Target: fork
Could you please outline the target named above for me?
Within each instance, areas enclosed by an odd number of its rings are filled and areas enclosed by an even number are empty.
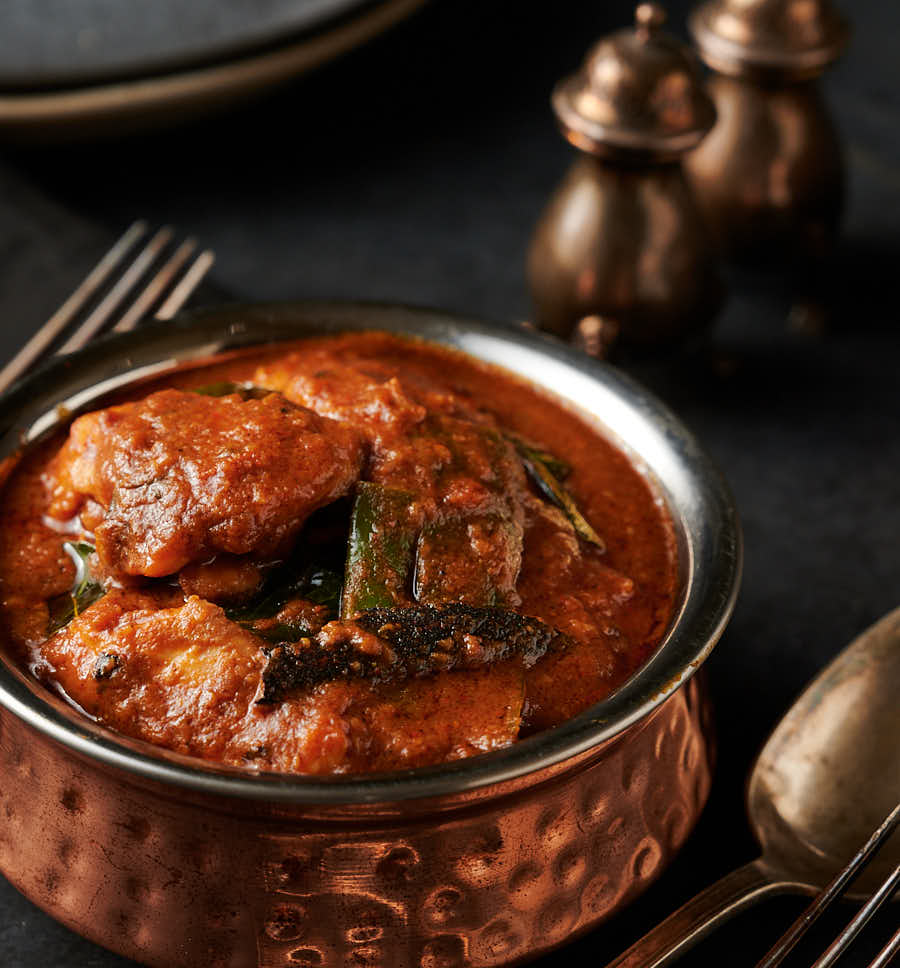
[[[186,239],[166,258],[174,238],[174,231],[168,227],[160,228],[145,242],[149,227],[145,221],[136,221],[122,235],[59,308],[0,371],[0,394],[33,367],[52,345],[69,334],[56,351],[57,355],[67,354],[81,348],[102,331],[125,332],[131,330],[157,306],[154,315],[156,319],[169,319],[181,308],[214,263],[214,255],[208,248],[195,255],[198,243],[192,238]],[[104,288],[106,293],[96,302]]]
[[[886,841],[900,828],[900,803],[898,803],[850,860],[814,898],[807,907],[754,968],[778,968],[804,934],[863,871]],[[892,898],[900,885],[900,864],[897,864],[865,904],[810,968],[831,968],[884,903]],[[707,923],[681,936],[682,928],[676,929],[680,936],[689,939],[685,943],[669,948],[653,960],[655,966],[669,966],[692,940],[698,940],[706,934]],[[867,968],[886,968],[900,950],[900,929],[897,929],[881,950]],[[638,968],[647,964],[645,951],[640,951],[640,942],[608,964],[605,968],[622,968],[626,965]],[[737,913],[739,907],[735,905],[730,913]]]
[[[814,899],[757,965],[756,968],[775,968],[780,965],[802,936],[833,902],[842,895],[848,886],[863,870],[873,858],[881,846],[900,825],[900,805],[898,803],[850,861]],[[811,968],[830,968],[846,950],[881,906],[892,898],[900,885],[900,863],[888,875],[866,903],[815,962]],[[900,950],[900,929],[899,927],[870,964],[868,968],[885,968]]]

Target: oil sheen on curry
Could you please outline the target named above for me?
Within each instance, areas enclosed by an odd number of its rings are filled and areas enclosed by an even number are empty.
[[[26,455],[5,486],[0,553],[0,612],[7,640],[36,676],[109,729],[208,761],[297,774],[359,773],[436,764],[508,746],[520,737],[555,726],[611,693],[649,656],[670,623],[676,586],[675,538],[665,508],[630,461],[578,415],[510,374],[444,348],[374,332],[306,340],[179,374],[74,420],[66,433]]]

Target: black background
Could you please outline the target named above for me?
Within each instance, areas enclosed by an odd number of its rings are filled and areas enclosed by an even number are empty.
[[[523,257],[534,221],[574,155],[555,131],[547,100],[553,81],[573,68],[596,36],[630,20],[630,5],[620,2],[495,3],[484,0],[436,0],[413,19],[374,43],[257,104],[175,131],[85,145],[5,149],[0,185],[0,353],[6,357],[49,315],[129,220],[139,216],[173,223],[215,249],[218,261],[201,301],[223,294],[244,300],[315,297],[372,298],[434,305],[503,321],[528,318]],[[844,6],[856,30],[850,50],[824,83],[845,143],[851,183],[844,235],[833,285],[831,330],[815,339],[788,330],[786,288],[772,277],[732,276],[730,300],[716,325],[713,349],[722,366],[670,364],[640,371],[704,442],[734,488],[746,534],[745,578],[735,617],[708,665],[718,721],[720,756],[711,802],[682,855],[653,888],[624,914],[539,965],[600,966],[697,890],[755,855],[743,808],[743,785],[756,750],[805,682],[853,636],[900,602],[900,341],[896,293],[900,252],[900,99],[896,50],[900,35],[900,4],[860,0]],[[109,968],[129,964],[58,926],[3,882],[0,886],[0,965]],[[794,900],[778,900],[744,915],[682,961],[688,965],[752,966],[800,908]],[[896,904],[844,964],[862,966],[897,923]],[[823,935],[833,934],[852,911],[848,906],[830,918]],[[687,4],[670,3],[671,25],[680,31]]]

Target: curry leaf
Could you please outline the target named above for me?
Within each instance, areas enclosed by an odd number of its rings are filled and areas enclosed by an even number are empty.
[[[277,623],[273,625],[261,627],[251,622],[240,621],[239,625],[251,632],[257,637],[274,644],[287,642],[294,643],[303,638],[311,637],[314,633],[307,626],[296,623]]]
[[[273,569],[259,594],[250,603],[226,609],[226,617],[249,628],[256,621],[272,618],[292,599],[301,599],[328,607],[330,618],[337,615],[341,592],[342,580],[335,572],[313,565],[298,566],[290,562],[285,562]]]
[[[75,564],[75,576],[71,590],[67,593],[56,597],[49,602],[49,617],[48,634],[53,634],[65,626],[87,608],[105,594],[105,587],[91,574],[90,559],[95,550],[93,546],[85,542],[67,542],[63,543],[63,548]]]
[[[416,535],[416,525],[411,509],[413,496],[406,492],[371,482],[358,482],[351,519],[345,569],[345,580],[341,612],[342,616],[349,617],[366,608],[394,604],[404,591],[412,566]]]
[[[253,399],[260,399],[271,394],[273,391],[247,383],[239,383],[228,381],[220,381],[193,388],[191,392],[213,397],[220,397],[233,394],[239,394],[244,400]]]
[[[514,446],[520,457],[526,460],[543,464],[558,481],[564,481],[571,473],[571,467],[567,462],[536,445],[532,444],[515,434],[510,433],[506,436]]]
[[[562,484],[553,470],[554,465],[559,466],[559,462],[544,452],[534,448],[517,438],[512,438],[527,474],[544,498],[561,509],[567,516],[579,537],[603,551],[606,546],[604,541],[596,532],[581,512],[570,493]]]

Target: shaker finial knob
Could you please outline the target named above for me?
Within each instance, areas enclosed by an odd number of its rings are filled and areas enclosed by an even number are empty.
[[[653,2],[642,2],[635,8],[635,22],[637,30],[642,39],[646,39],[655,32],[663,27],[667,18],[666,12],[660,3]]]

